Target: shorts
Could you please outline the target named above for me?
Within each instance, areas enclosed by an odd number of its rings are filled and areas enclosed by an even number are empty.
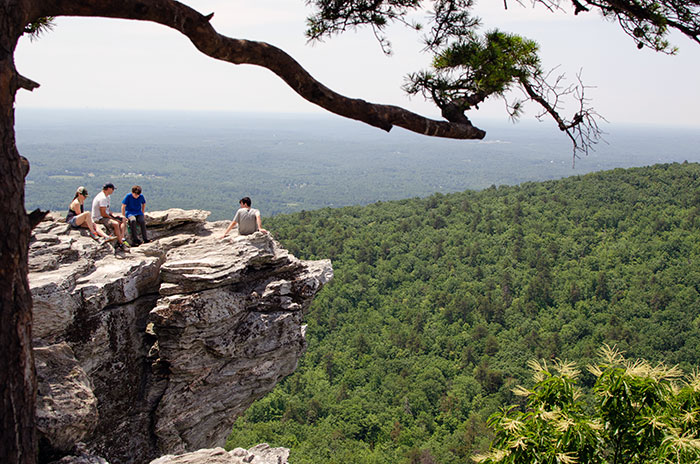
[[[101,217],[101,218],[95,221],[94,222],[98,224],[103,224],[101,225],[109,226],[112,220],[111,218],[107,217]]]
[[[68,224],[73,228],[79,229],[81,226],[77,224],[77,216],[73,216],[68,222]]]

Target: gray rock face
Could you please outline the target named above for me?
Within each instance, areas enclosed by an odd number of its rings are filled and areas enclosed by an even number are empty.
[[[168,210],[147,215],[150,236],[154,241],[124,253],[90,239],[84,231],[72,230],[54,216],[36,227],[30,249],[30,285],[34,300],[34,331],[40,381],[39,418],[43,452],[55,458],[66,455],[78,440],[84,443],[80,456],[100,456],[117,463],[146,462],[162,454],[178,454],[222,444],[234,420],[255,400],[267,393],[285,376],[293,372],[306,346],[302,316],[315,294],[333,277],[330,261],[301,262],[279,246],[270,235],[259,233],[244,237],[219,238],[226,224],[205,222],[207,211]]]
[[[75,444],[94,432],[98,421],[97,404],[90,379],[77,361],[68,343],[62,342],[51,346],[36,347],[34,351],[37,374],[38,389],[36,422],[39,431],[52,448],[59,451],[68,452],[74,448]]]
[[[80,442],[74,445],[74,448],[70,454],[64,456],[60,459],[49,464],[111,464],[102,457],[91,454],[84,443]]]
[[[175,456],[171,455],[164,456],[151,462],[151,464],[287,464],[289,455],[289,450],[284,448],[272,448],[265,444],[260,444],[248,450],[241,448],[237,448],[229,452],[221,448],[199,450],[195,452]]]

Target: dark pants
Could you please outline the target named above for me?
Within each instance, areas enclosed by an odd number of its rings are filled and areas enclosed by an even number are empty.
[[[129,225],[131,232],[131,237],[134,244],[139,243],[137,236],[136,228],[137,222],[141,229],[141,234],[144,242],[148,241],[147,237],[145,217],[142,213],[138,215],[129,217]]]

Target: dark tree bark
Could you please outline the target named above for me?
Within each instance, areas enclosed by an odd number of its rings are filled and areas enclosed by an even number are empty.
[[[28,171],[28,164],[19,154],[16,148],[14,130],[14,102],[17,89],[21,86],[27,87],[27,81],[18,75],[14,67],[13,53],[27,18],[21,14],[26,11],[17,1],[0,0],[0,245],[0,395],[2,403],[0,414],[0,463],[29,463],[36,462],[37,444],[34,422],[36,395],[36,381],[31,343],[32,303],[27,277],[28,269],[27,258],[30,233],[29,223],[24,207],[24,178]]]

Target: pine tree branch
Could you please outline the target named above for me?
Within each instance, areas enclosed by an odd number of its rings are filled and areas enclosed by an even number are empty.
[[[40,87],[40,84],[37,83],[17,73],[16,74],[17,81],[18,85],[18,88],[22,88],[28,90],[28,91],[32,91],[36,88]]]
[[[40,209],[36,209],[27,215],[30,227],[32,230],[40,223],[41,223],[49,212],[50,211],[41,211]]]
[[[700,26],[692,13],[696,12],[700,6],[700,3],[696,0],[681,2],[665,0],[660,3],[661,8],[660,13],[663,17],[666,27],[674,28],[681,32],[696,43],[700,43]],[[628,0],[585,0],[586,4],[597,7],[603,11],[611,10],[618,14],[630,19],[658,25],[659,12],[652,13],[652,10],[647,7],[642,6],[639,2]]]
[[[539,104],[543,109],[537,117],[538,119],[546,114],[555,120],[559,129],[569,137],[573,145],[574,162],[579,153],[587,155],[594,145],[601,140],[603,134],[598,125],[598,120],[606,121],[605,119],[588,106],[588,100],[585,96],[586,86],[582,83],[580,75],[578,75],[578,84],[564,87],[560,84],[565,79],[563,75],[558,76],[552,85],[547,81],[554,69],[548,73],[535,75],[531,81],[524,80],[520,83],[526,95],[533,101]],[[573,94],[578,102],[579,109],[569,121],[561,116],[559,109],[561,98]]]
[[[235,64],[250,64],[267,68],[278,76],[303,98],[333,113],[389,131],[396,126],[425,135],[459,139],[482,139],[485,135],[484,131],[475,127],[468,122],[453,122],[432,120],[397,106],[372,103],[363,100],[346,97],[329,89],[314,78],[296,61],[284,51],[268,43],[231,38],[218,34],[208,21],[208,17],[202,15],[191,8],[174,0],[83,0],[79,2],[72,0],[23,0],[32,6],[31,10],[36,18],[48,16],[82,16],[103,17],[151,21],[173,28],[188,37],[198,50],[210,57]]]

